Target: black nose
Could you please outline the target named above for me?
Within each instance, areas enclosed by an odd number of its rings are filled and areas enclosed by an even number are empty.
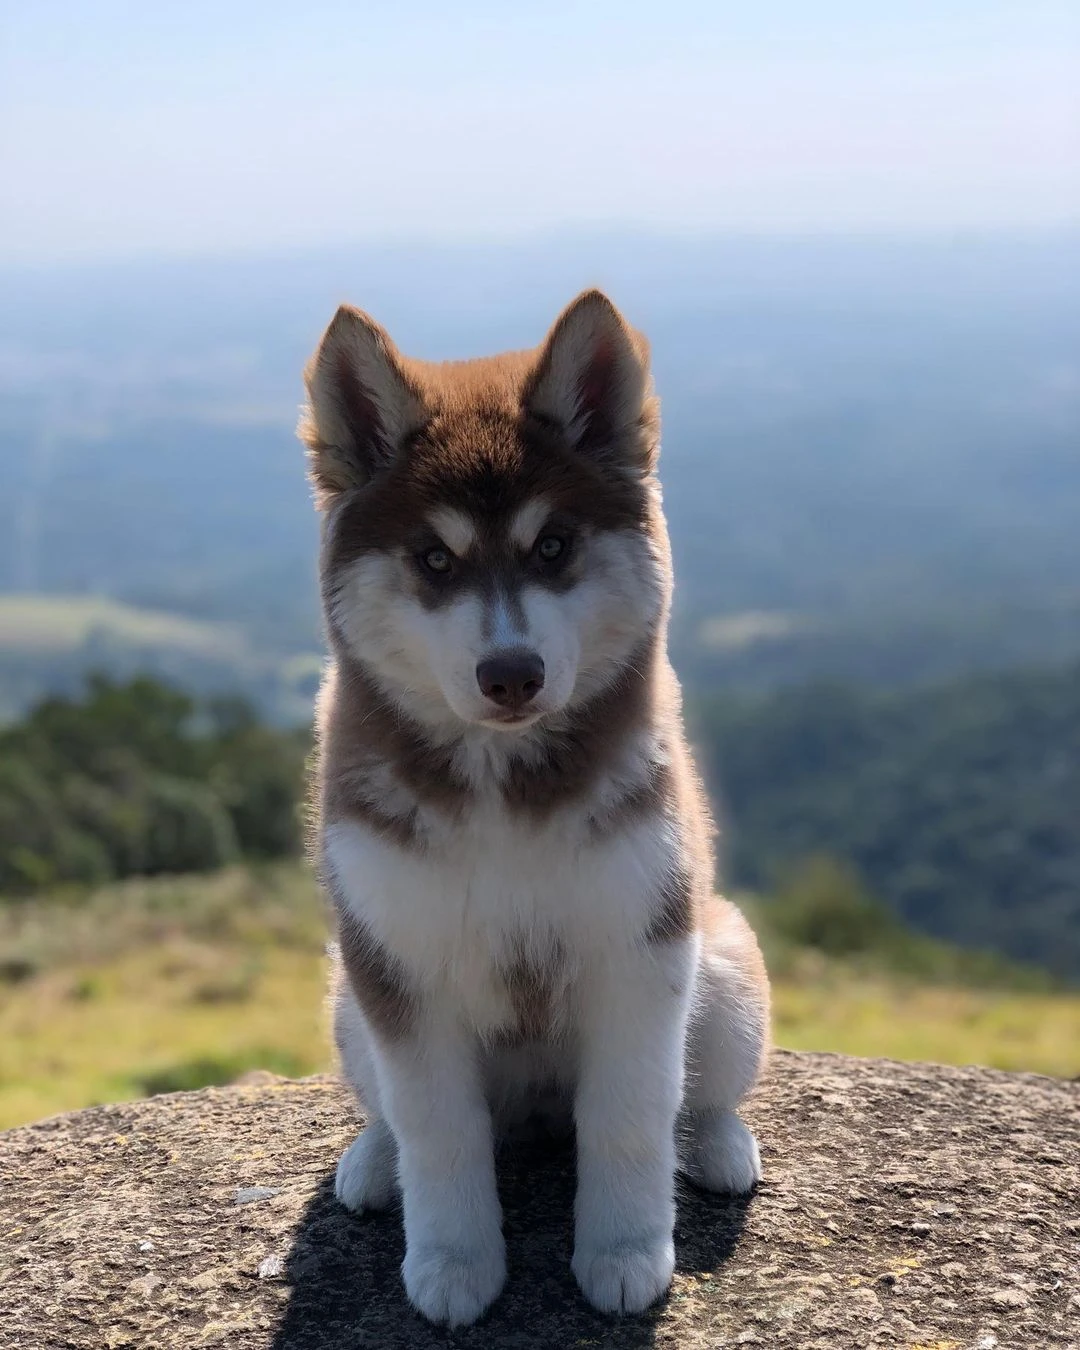
[[[532,700],[544,686],[544,663],[537,653],[522,649],[504,652],[481,661],[476,670],[477,680],[482,693],[500,707],[517,710]]]

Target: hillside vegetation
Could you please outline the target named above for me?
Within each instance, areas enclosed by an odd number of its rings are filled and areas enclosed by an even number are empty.
[[[699,744],[723,807],[726,876],[751,889],[771,889],[789,867],[821,849],[850,860],[871,890],[914,927],[972,946],[990,947],[1076,977],[1080,972],[1080,665],[979,676],[907,691],[877,692],[835,685],[807,685],[758,698],[713,697],[695,709]]]
[[[96,677],[81,700],[50,698],[40,703],[22,722],[0,732],[0,894],[26,894],[57,883],[93,884],[115,878],[213,869],[241,858],[275,858],[297,851],[300,839],[299,804],[308,734],[281,732],[260,724],[248,704],[232,698],[200,702],[142,676],[126,684]]]
[[[95,679],[79,700],[47,699],[0,739],[0,1125],[71,1107],[233,1079],[252,1067],[302,1074],[330,1064],[323,1010],[327,924],[312,877],[299,861],[306,734],[268,728],[242,701],[200,701],[143,677],[125,684]],[[1020,774],[1016,763],[1069,763],[1068,678],[1031,675],[994,683],[995,698],[937,691],[879,705],[836,690],[752,706],[725,700],[704,710],[704,746],[738,808],[728,832],[737,869],[762,881],[745,903],[762,937],[775,985],[775,1032],[780,1045],[1075,1074],[1080,1071],[1080,998],[1041,969],[980,949],[993,931],[1008,951],[1012,923],[1020,934],[1046,897],[1046,839],[1060,840],[1059,862],[1077,842],[1065,784],[1059,796]],[[946,944],[907,923],[889,889],[888,852],[858,851],[865,839],[892,840],[901,877],[903,859],[932,857],[943,829],[958,841],[935,878],[941,913],[916,911],[925,929],[967,905],[969,947]],[[1041,822],[1043,830],[1006,836],[1024,850],[1022,905],[996,912],[981,899],[1001,900],[980,854],[1011,821]],[[1045,940],[1066,952],[1073,935],[1046,925]]]
[[[237,623],[195,618],[171,610],[140,607],[97,595],[0,595],[0,724],[24,714],[46,693],[73,697],[84,687],[88,672],[103,671],[116,681],[147,674],[195,692],[241,691],[256,703],[262,714],[283,723],[305,720],[321,662],[312,640],[309,650],[287,651],[252,642]]]
[[[254,1068],[299,1075],[332,1066],[325,1002],[327,920],[309,871],[294,863],[235,866],[212,875],[131,880],[81,894],[43,895],[31,902],[0,907],[0,1128],[79,1106],[232,1081]],[[836,864],[818,861],[776,900],[747,902],[774,977],[774,1035],[781,1046],[1023,1069],[1070,1076],[1080,1072],[1080,994],[1057,988],[1041,973],[974,957],[914,935],[883,918]]]
[[[826,854],[852,864],[862,885],[913,929],[1045,965],[1064,977],[1080,977],[1080,667],[1023,671],[886,694],[835,686],[804,686],[753,700],[728,695],[690,702],[697,742],[721,809],[724,880],[744,890],[773,894],[812,855]],[[140,875],[212,870],[237,861],[295,857],[302,833],[303,768],[310,734],[269,727],[243,700],[196,700],[154,680],[141,678],[125,683],[96,679],[79,699],[49,698],[0,735],[0,896],[30,895],[65,883],[82,886]]]

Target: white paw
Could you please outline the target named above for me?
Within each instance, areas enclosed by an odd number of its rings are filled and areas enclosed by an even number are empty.
[[[396,1148],[392,1133],[385,1121],[373,1120],[341,1156],[335,1176],[335,1196],[345,1207],[359,1213],[369,1210],[382,1210],[392,1206],[397,1195]]]
[[[735,1113],[730,1111],[690,1112],[683,1120],[684,1136],[680,1154],[680,1170],[694,1183],[709,1190],[734,1194],[748,1193],[763,1176],[757,1144],[751,1131]]]
[[[584,1295],[595,1308],[608,1313],[637,1313],[643,1311],[664,1294],[671,1282],[675,1261],[673,1241],[670,1234],[608,1247],[580,1245],[575,1251],[572,1263],[573,1272]]]
[[[402,1269],[407,1294],[414,1307],[431,1321],[448,1324],[452,1327],[470,1324],[480,1317],[500,1293],[506,1278],[505,1250],[501,1240],[498,1244],[475,1250],[453,1247],[426,1245],[408,1247]]]

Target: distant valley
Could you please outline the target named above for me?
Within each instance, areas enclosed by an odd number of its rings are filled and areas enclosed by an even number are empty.
[[[0,596],[0,715],[13,715],[41,687],[71,688],[89,667],[146,668],[204,690],[232,684],[254,694],[272,716],[288,720],[305,711],[320,646],[313,563],[317,534],[294,430],[302,363],[340,298],[370,307],[406,350],[434,358],[535,343],[563,302],[580,286],[599,281],[650,336],[665,410],[664,481],[679,573],[674,649],[680,670],[696,687],[768,687],[822,675],[890,686],[1080,654],[1080,237],[1063,235],[1023,240],[787,241],[572,237],[481,250],[385,248],[258,262],[177,262],[0,277],[8,301],[0,325]]]

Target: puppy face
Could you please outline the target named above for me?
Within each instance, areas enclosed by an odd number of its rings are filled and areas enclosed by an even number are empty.
[[[313,475],[325,512],[322,569],[324,603],[331,637],[368,670],[388,697],[426,724],[479,725],[513,734],[593,694],[609,682],[663,615],[671,582],[668,553],[653,472],[657,423],[641,345],[607,301],[592,294],[570,306],[540,352],[435,369],[404,361],[370,321],[354,314],[334,321],[307,376],[312,397],[305,437],[312,449]]]

